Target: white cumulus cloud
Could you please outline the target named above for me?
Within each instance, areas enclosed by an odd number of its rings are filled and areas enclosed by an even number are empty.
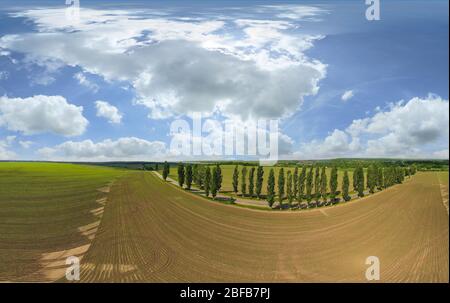
[[[38,150],[38,154],[42,157],[53,160],[82,161],[100,161],[123,160],[152,160],[161,159],[165,156],[166,148],[165,143],[158,141],[149,141],[134,137],[125,137],[115,140],[108,139],[98,142],[93,142],[92,140],[76,141],[68,141],[53,147],[46,147]]]
[[[371,117],[355,120],[344,130],[335,130],[323,140],[316,140],[303,144],[298,154],[306,158],[310,157],[319,158],[343,156],[388,157],[444,157],[448,154],[449,118],[449,101],[430,93],[426,98],[415,97],[406,102],[402,101],[390,104],[385,111],[380,109]]]
[[[354,94],[353,90],[348,90],[346,91],[345,91],[341,97],[342,102],[343,101],[347,101],[351,99],[352,97],[353,99]]]
[[[0,125],[8,129],[8,130],[21,132],[26,135],[30,135],[42,133],[52,133],[65,136],[75,136],[83,134],[88,124],[88,120],[82,115],[83,107],[70,104],[63,96],[54,96],[36,95],[36,96],[25,98],[10,98],[6,96],[0,97]]]
[[[262,19],[243,19],[233,15],[203,19],[180,18],[178,14],[156,15],[151,11],[143,11],[81,9],[82,17],[78,24],[70,24],[65,17],[65,9],[47,9],[29,10],[13,15],[33,20],[39,32],[16,35],[6,35],[0,38],[0,45],[3,49],[24,53],[28,61],[51,64],[56,61],[71,66],[78,66],[85,72],[101,76],[108,81],[127,81],[136,91],[135,103],[149,108],[149,117],[157,119],[198,112],[209,114],[219,109],[226,117],[238,117],[244,120],[262,118],[278,118],[291,115],[300,107],[305,96],[316,94],[319,88],[319,81],[326,76],[326,65],[305,55],[305,51],[313,46],[313,42],[323,37],[291,32],[299,27],[291,20],[285,20],[294,14],[300,18],[320,15],[324,11],[308,6],[277,6],[276,14],[288,13],[283,20]],[[281,17],[271,16],[276,19]]]
[[[101,101],[99,100],[95,102],[95,103],[97,111],[96,116],[106,118],[111,123],[117,124],[121,122],[122,116],[122,115],[116,107],[112,105],[105,101]]]

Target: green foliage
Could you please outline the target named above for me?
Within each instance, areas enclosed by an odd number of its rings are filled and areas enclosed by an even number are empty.
[[[193,180],[193,171],[191,163],[186,166],[186,187],[189,191],[191,188],[191,187]]]
[[[293,177],[291,171],[289,171],[287,172],[287,176],[286,191],[287,197],[289,204],[290,208],[292,206],[292,202],[294,198],[293,187]]]
[[[219,192],[222,187],[222,185],[223,177],[221,168],[219,164],[216,164],[216,175],[215,173],[216,179],[217,191]]]
[[[303,166],[298,180],[298,189],[297,200],[300,202],[302,202],[305,192],[306,173],[306,166]]]
[[[249,184],[248,188],[249,192],[249,196],[252,197],[254,196],[254,176],[255,168],[253,167],[251,167],[249,173]]]
[[[337,195],[338,179],[338,172],[336,167],[334,166],[331,171],[330,178],[330,196],[332,200],[336,200],[335,199]]]
[[[315,170],[314,181],[314,195],[317,202],[319,200],[321,195],[320,190],[321,181],[320,180],[320,168],[318,165]]]
[[[209,166],[206,166],[205,171],[203,184],[204,184],[205,195],[208,197],[210,193],[211,179],[211,171]]]
[[[325,203],[327,200],[327,177],[325,167],[322,167],[320,181],[320,193]]]
[[[358,196],[360,197],[364,197],[364,190],[365,184],[364,179],[364,171],[362,167],[358,167],[356,171],[357,179],[356,177],[357,183],[357,188]]]
[[[232,182],[233,190],[236,194],[238,191],[238,187],[239,179],[238,181],[239,177],[238,166],[236,165],[234,169]]]
[[[274,203],[275,199],[275,176],[273,168],[270,169],[267,185],[267,200],[270,207],[272,207]]]
[[[256,185],[256,195],[258,199],[260,198],[262,189],[263,181],[264,171],[262,166],[258,166],[257,170]]]
[[[216,167],[214,167],[212,171],[211,181],[211,185],[210,188],[212,197],[215,198],[218,192],[219,188],[219,184],[220,180],[218,168]]]
[[[244,196],[246,195],[247,187],[246,180],[247,182],[247,169],[245,166],[242,168],[241,175],[241,190],[242,196]]]
[[[280,209],[281,208],[284,197],[285,191],[285,179],[284,168],[282,168],[279,170],[278,183],[278,197],[280,205]]]
[[[298,167],[296,166],[294,170],[293,177],[293,192],[292,194],[294,199],[297,199],[298,193],[299,182]]]
[[[183,163],[179,163],[178,166],[178,182],[180,187],[183,187],[185,180],[185,169]]]
[[[344,175],[342,183],[342,197],[345,201],[349,201],[351,198],[349,195],[349,178],[347,170],[345,170],[344,173]]]
[[[307,175],[306,180],[306,198],[308,203],[311,202],[312,198],[313,177],[313,167],[311,167]]]
[[[169,174],[170,167],[167,161],[164,162],[162,177],[163,175],[163,179],[166,180]]]

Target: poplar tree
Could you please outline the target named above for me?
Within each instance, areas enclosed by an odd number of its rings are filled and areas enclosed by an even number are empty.
[[[280,168],[279,172],[278,181],[278,197],[280,205],[280,209],[282,208],[282,204],[284,196],[285,190],[285,181],[284,168]]]
[[[218,183],[220,180],[218,176],[219,175],[218,168],[216,167],[214,167],[212,171],[211,179],[211,183],[210,188],[213,199],[215,199],[216,196],[219,188],[219,184]]]
[[[327,180],[326,169],[327,168],[323,167],[322,168],[320,180],[321,181],[320,186],[320,194],[322,197],[324,202],[327,202]]]
[[[203,183],[204,185],[205,195],[208,197],[210,193],[211,177],[211,171],[209,166],[206,166],[205,171]]]
[[[253,167],[251,167],[249,173],[249,187],[248,185],[249,192],[249,196],[252,197],[253,197],[254,193],[254,176],[255,168]]]
[[[275,177],[273,168],[272,167],[269,173],[267,184],[267,200],[270,207],[272,207],[275,200]]]
[[[222,172],[221,168],[219,164],[216,164],[216,172],[215,177],[216,175],[216,180],[217,192],[219,192],[221,190],[222,184],[223,179]]]
[[[333,202],[334,201],[335,201],[337,195],[338,179],[338,171],[336,167],[334,166],[331,171],[330,178],[330,196]]]
[[[183,163],[179,163],[178,166],[178,182],[180,187],[183,187],[183,185],[185,181],[185,171]]]
[[[247,188],[246,183],[247,173],[247,169],[245,166],[242,168],[241,177],[241,191],[243,197],[244,195],[245,197]]]
[[[306,180],[306,198],[308,203],[311,202],[312,198],[313,177],[313,167],[311,167],[307,175]]]
[[[262,166],[258,166],[257,170],[256,183],[256,195],[258,199],[260,198],[262,189],[263,182],[264,170]]]
[[[348,201],[352,198],[349,195],[349,178],[347,170],[345,170],[344,173],[342,185],[342,198],[345,200],[343,201]]]
[[[321,185],[320,178],[320,168],[321,167],[317,166],[315,171],[314,184],[314,192],[315,198],[318,203],[319,200],[321,195],[320,192],[320,183]]]
[[[164,162],[163,171],[163,179],[166,180],[169,174],[170,168],[168,163],[167,162],[167,161]]]
[[[360,197],[364,197],[364,183],[365,185],[364,178],[364,171],[362,167],[359,167],[358,171],[357,169],[357,176],[358,174],[357,181],[357,186],[358,196]]]
[[[298,182],[299,182],[298,189],[298,195],[297,200],[300,202],[302,202],[305,192],[306,173],[306,166],[303,166],[300,174]]]
[[[233,190],[236,194],[238,192],[238,188],[239,180],[238,181],[239,177],[238,166],[237,164],[234,169],[232,182]]]
[[[290,169],[287,173],[287,178],[286,189],[287,197],[289,204],[290,208],[292,206],[293,196],[294,198],[293,191],[293,177],[291,172]]]
[[[296,166],[294,170],[293,177],[293,198],[296,199],[297,199],[298,193],[298,176],[299,178],[298,171],[298,167]]]
[[[382,167],[378,167],[377,170],[377,186],[378,190],[381,190],[383,187],[383,169]]]
[[[186,167],[186,187],[189,191],[191,188],[193,178],[193,174],[192,165],[190,164],[189,163]]]

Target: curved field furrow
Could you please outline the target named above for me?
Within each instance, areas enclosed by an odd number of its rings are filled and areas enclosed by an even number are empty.
[[[81,281],[115,281],[132,282],[136,281],[201,282],[242,282],[275,281],[306,282],[365,281],[366,261],[367,256],[378,256],[381,267],[381,282],[449,282],[448,215],[442,202],[439,183],[434,173],[420,173],[404,184],[359,201],[328,208],[301,212],[266,212],[239,208],[209,201],[167,184],[151,173],[137,172],[129,175],[112,186],[101,224],[94,241],[83,260],[81,270]]]

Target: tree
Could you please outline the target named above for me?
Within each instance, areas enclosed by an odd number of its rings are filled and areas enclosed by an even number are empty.
[[[342,198],[345,200],[343,201],[348,201],[352,198],[349,195],[349,179],[347,170],[345,170],[344,173],[342,185]]]
[[[236,165],[234,169],[232,182],[233,190],[236,194],[238,191],[238,184],[239,180],[238,182],[239,177],[238,166]]]
[[[278,197],[280,205],[280,209],[282,208],[282,204],[284,196],[285,190],[285,181],[284,168],[280,168],[279,172],[278,181]]]
[[[204,181],[203,181],[205,193],[206,196],[208,197],[210,193],[211,177],[211,171],[209,166],[206,166],[204,177]]]
[[[362,167],[360,166],[357,170],[357,186],[358,196],[360,197],[364,197],[364,171]]]
[[[250,197],[253,197],[254,193],[254,176],[255,168],[253,167],[252,166],[249,172],[249,184],[248,188]]]
[[[381,190],[383,187],[383,169],[382,167],[378,167],[377,170],[377,186],[378,190]]]
[[[318,199],[319,201],[321,195],[320,192],[320,183],[321,185],[320,178],[320,168],[321,167],[317,166],[315,171],[314,184],[314,193],[316,201],[318,202]]]
[[[299,188],[298,179],[299,175],[298,174],[298,167],[296,166],[294,170],[293,177],[293,198],[296,199],[297,199],[298,193],[298,186]]]
[[[189,164],[186,167],[186,186],[189,191],[191,188],[192,183],[193,179],[193,175],[192,166],[193,165]]]
[[[242,168],[241,177],[241,190],[242,196],[244,196],[246,195],[246,191],[247,187],[246,184],[247,172],[247,168],[245,166]]]
[[[287,173],[287,177],[286,190],[287,198],[289,203],[289,207],[292,207],[292,202],[294,197],[293,190],[293,177],[291,172],[290,169]]]
[[[298,202],[302,202],[304,195],[305,191],[306,173],[306,166],[303,166],[299,177],[298,183],[299,183],[298,187],[298,191],[297,198]]]
[[[337,195],[338,179],[338,171],[336,167],[334,166],[331,171],[330,178],[330,196],[333,202],[334,201],[335,201]]]
[[[164,162],[163,171],[163,179],[166,180],[169,174],[170,168],[168,163],[167,162],[167,161]]]
[[[353,174],[353,181],[352,186],[354,191],[356,192],[358,187],[358,167],[354,169]]]
[[[195,182],[200,189],[203,189],[204,187],[205,172],[206,172],[205,166],[201,165],[199,165],[197,169],[197,173],[196,180]]]
[[[219,174],[217,166],[213,168],[211,178],[211,184],[210,188],[213,199],[215,199],[216,196],[219,189],[219,185],[218,183],[220,180],[218,176],[219,176]]]
[[[324,167],[322,167],[321,175],[320,180],[321,181],[320,188],[320,194],[325,202],[327,202],[327,181],[326,168]]]
[[[376,168],[372,165],[371,164],[368,168],[367,173],[367,187],[369,188],[369,192],[372,194],[374,193],[377,181],[377,177]]]
[[[269,173],[267,184],[267,200],[270,207],[272,207],[275,199],[275,180],[274,171],[272,167]]]
[[[221,190],[222,184],[223,179],[222,172],[221,168],[219,164],[216,164],[216,175],[215,173],[216,178],[217,192],[219,192]]]
[[[183,185],[185,181],[185,171],[183,163],[179,163],[178,166],[178,182],[180,187],[183,187]]]
[[[263,182],[264,171],[262,166],[258,166],[257,170],[256,185],[256,195],[259,200],[261,194]]]
[[[306,182],[306,198],[308,203],[311,202],[312,198],[313,177],[313,167],[311,167],[307,175]]]
[[[155,167],[155,171],[158,171],[159,169],[158,163],[156,163]]]
[[[192,167],[192,177],[193,181],[192,182],[197,184],[198,178],[198,164],[194,164]]]

